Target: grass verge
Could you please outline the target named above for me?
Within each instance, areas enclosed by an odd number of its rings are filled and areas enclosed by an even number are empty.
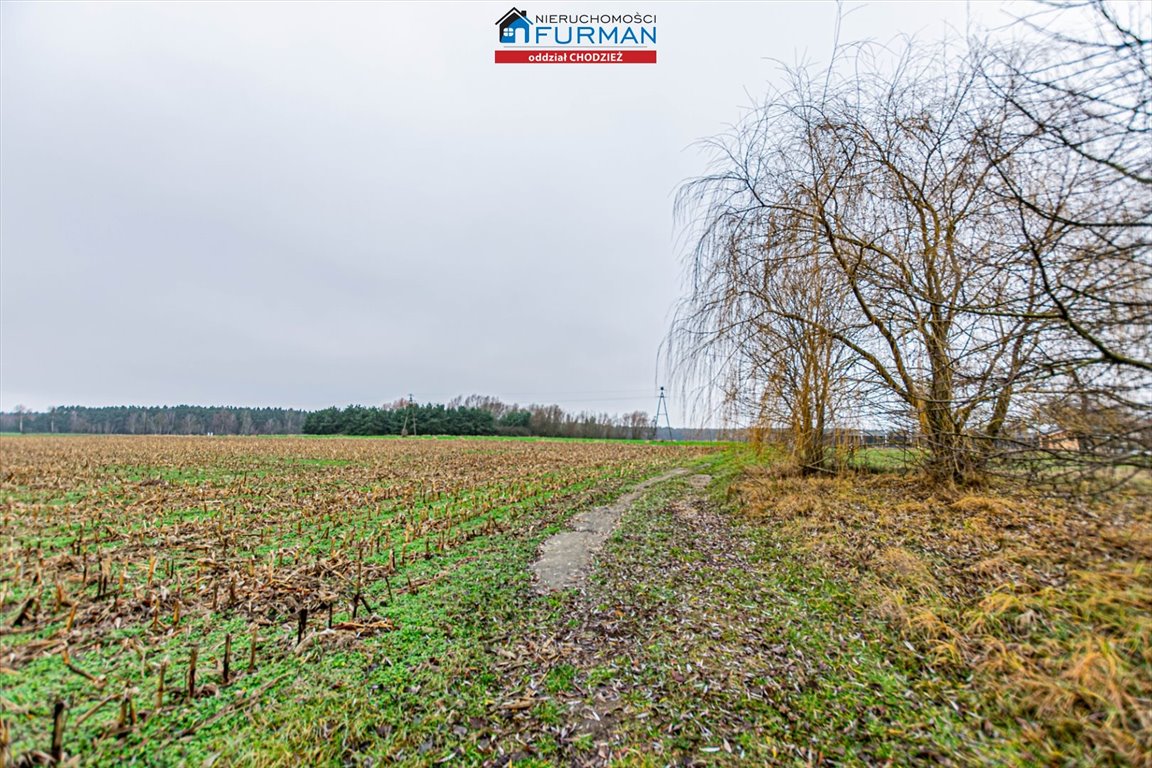
[[[767,469],[734,486],[749,525],[793,546],[804,564],[854,586],[855,602],[905,648],[903,655],[927,674],[951,680],[968,690],[984,716],[983,729],[1001,742],[1006,754],[1027,765],[1152,765],[1152,537],[1152,508],[1146,496],[1117,494],[1109,498],[1077,502],[1046,497],[1015,486],[989,487],[977,494],[930,488],[909,477],[880,476],[822,479],[783,477]]]

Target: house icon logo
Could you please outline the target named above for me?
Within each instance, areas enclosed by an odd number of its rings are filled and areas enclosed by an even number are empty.
[[[532,23],[528,18],[526,11],[513,7],[496,22],[499,29],[499,42],[503,44],[529,43],[529,28]],[[523,35],[518,34],[522,29]]]
[[[577,64],[656,63],[657,14],[644,12],[620,13],[537,13],[531,18],[526,10],[513,7],[494,22],[498,28],[498,43],[494,52],[495,64]]]

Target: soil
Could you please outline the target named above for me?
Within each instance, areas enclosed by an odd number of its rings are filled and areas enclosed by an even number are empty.
[[[686,473],[688,469],[678,468],[642,482],[607,506],[599,507],[580,513],[572,519],[570,530],[561,532],[544,541],[537,561],[532,565],[532,570],[537,579],[538,589],[542,592],[558,591],[578,586],[591,567],[595,554],[600,550],[619,522],[624,512],[643,495],[645,491],[655,485]]]

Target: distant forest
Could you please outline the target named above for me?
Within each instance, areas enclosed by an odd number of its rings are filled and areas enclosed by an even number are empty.
[[[0,413],[0,431],[31,433],[140,434],[162,434],[191,435],[195,434],[246,435],[300,434],[309,412],[295,409],[178,405],[174,406],[112,406],[108,407],[58,406],[43,412],[23,411],[18,407],[11,413]]]
[[[652,437],[652,419],[646,412],[638,411],[619,416],[586,412],[570,414],[556,405],[509,405],[493,397],[474,395],[465,398],[456,398],[446,404],[416,404],[403,400],[381,407],[350,406],[343,409],[333,407],[308,414],[303,426],[304,434],[384,435],[391,434],[489,435],[646,439]]]
[[[55,407],[40,413],[17,408],[11,412],[0,413],[0,432],[110,434],[241,435],[307,434],[322,435],[490,435],[644,439],[653,437],[652,420],[646,412],[637,411],[620,416],[590,412],[568,413],[556,405],[509,405],[493,397],[475,395],[456,398],[446,404],[416,404],[402,399],[387,405],[334,407],[312,412],[280,408],[253,408],[181,405],[175,406]],[[704,437],[691,430],[661,431],[660,438]]]

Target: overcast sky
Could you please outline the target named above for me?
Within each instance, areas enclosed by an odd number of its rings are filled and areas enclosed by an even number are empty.
[[[68,404],[231,404],[305,407],[386,402],[411,392],[422,402],[474,392],[611,412],[654,408],[658,349],[683,282],[672,204],[677,184],[705,170],[694,141],[721,132],[778,75],[779,61],[827,61],[833,43],[835,3],[525,3],[529,12],[656,12],[659,64],[603,66],[495,65],[496,22],[510,1],[451,4],[40,2],[0,2],[0,409]],[[998,11],[991,3],[852,3],[840,39],[888,41],[903,33],[935,38]],[[672,391],[673,420],[677,422],[683,395]]]

